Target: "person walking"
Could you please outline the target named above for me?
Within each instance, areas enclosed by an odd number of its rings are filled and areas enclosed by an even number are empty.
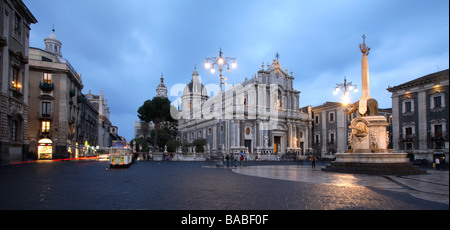
[[[239,166],[242,166],[242,162],[244,159],[243,155],[245,155],[241,152],[243,151],[240,151],[240,155],[242,155],[240,157]]]
[[[311,157],[312,168],[315,168],[316,157],[313,155]]]
[[[228,168],[230,165],[230,157],[227,153],[225,157],[226,161],[226,167]]]
[[[438,156],[435,160],[436,168],[438,171],[440,168],[440,160]]]
[[[234,159],[234,167],[237,167],[237,162],[239,158],[238,159],[238,154],[234,154],[233,161]]]

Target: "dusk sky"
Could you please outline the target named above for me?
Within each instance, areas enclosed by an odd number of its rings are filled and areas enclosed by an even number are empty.
[[[378,101],[380,108],[391,108],[391,95],[386,89],[388,85],[395,86],[425,75],[449,68],[449,0],[360,0],[312,1],[302,0],[230,0],[222,1],[200,0],[22,0],[39,22],[31,25],[30,46],[45,49],[44,39],[50,35],[54,24],[56,37],[62,42],[62,54],[81,75],[84,87],[83,93],[99,94],[101,89],[110,107],[110,121],[119,128],[119,134],[129,141],[134,138],[134,121],[138,120],[137,109],[147,100],[153,98],[162,72],[169,91],[169,99],[174,102],[182,93],[178,86],[188,84],[195,66],[204,84],[219,84],[219,73],[212,74],[203,67],[206,57],[217,56],[221,47],[225,57],[236,57],[237,68],[228,73],[224,72],[228,84],[235,84],[253,76],[261,67],[261,63],[272,63],[276,53],[280,54],[279,61],[283,70],[293,71],[295,89],[300,91],[300,108],[309,105],[316,106],[329,101],[340,101],[340,95],[332,95],[336,83],[342,83],[345,77],[356,85],[361,86],[361,54],[359,47],[364,33],[366,37],[366,44],[371,48],[369,56],[370,95]],[[362,90],[352,95],[352,103],[360,99]]]

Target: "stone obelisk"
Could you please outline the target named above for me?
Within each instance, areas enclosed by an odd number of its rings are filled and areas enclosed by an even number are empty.
[[[370,49],[370,48],[366,46],[365,41],[365,36],[363,33],[363,44],[359,45],[360,49],[363,54],[361,62],[362,84],[362,95],[359,102],[359,111],[361,114],[365,114],[367,110],[367,99],[370,99],[369,78],[369,70],[368,59],[367,57],[369,53]]]

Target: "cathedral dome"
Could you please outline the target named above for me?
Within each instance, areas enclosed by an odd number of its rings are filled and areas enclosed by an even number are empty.
[[[186,86],[183,91],[183,94],[188,95],[198,95],[203,97],[207,97],[207,92],[206,88],[201,82],[199,78],[199,75],[195,67],[193,74],[192,75],[192,79]]]

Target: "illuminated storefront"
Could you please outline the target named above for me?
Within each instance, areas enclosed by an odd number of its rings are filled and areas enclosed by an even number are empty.
[[[52,159],[52,141],[49,139],[40,139],[38,143],[38,159]]]

